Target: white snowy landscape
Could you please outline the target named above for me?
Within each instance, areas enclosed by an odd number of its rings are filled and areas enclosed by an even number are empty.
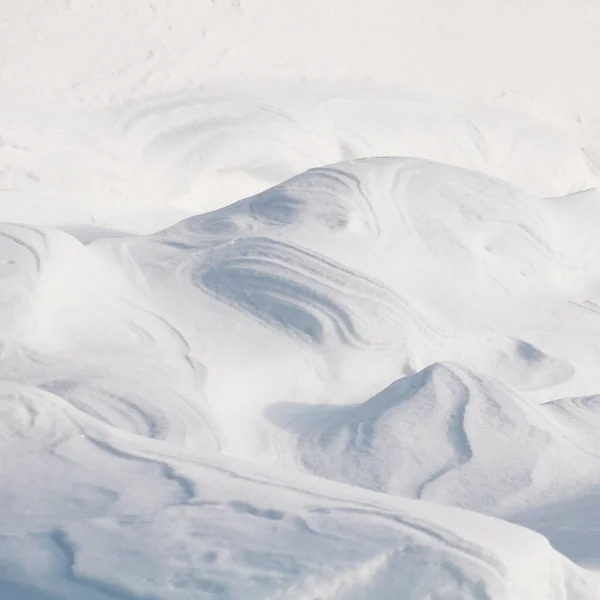
[[[0,600],[600,600],[600,1],[581,0],[0,0]]]

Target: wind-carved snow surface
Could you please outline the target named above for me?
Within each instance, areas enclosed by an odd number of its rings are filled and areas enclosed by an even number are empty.
[[[354,86],[341,83],[337,86],[299,85],[244,86],[227,84],[76,114],[43,115],[10,106],[0,120],[3,130],[0,145],[2,197],[0,201],[0,219],[46,225],[84,223],[146,234],[176,222],[185,217],[221,207],[272,186],[309,168],[368,156],[405,156],[425,158],[497,176],[539,196],[559,196],[596,187],[600,171],[589,159],[580,135],[513,111],[477,105],[471,102],[434,100],[429,95],[409,93],[396,86]]]
[[[598,598],[599,580],[555,552],[541,536],[502,521],[439,506],[444,504],[496,515],[530,515],[555,502],[588,496],[600,479],[600,453],[593,426],[597,327],[596,295],[597,261],[577,261],[576,247],[589,256],[600,250],[590,212],[575,241],[561,215],[565,205],[598,201],[596,197],[540,200],[488,176],[420,159],[363,159],[314,169],[220,210],[192,217],[153,235],[100,238],[85,244],[63,231],[8,224],[2,225],[2,435],[3,452],[2,519],[5,593],[15,598],[395,598]]]
[[[600,228],[598,83],[591,75],[600,59],[595,2],[494,2],[286,0],[135,2],[122,6],[105,1],[32,3],[26,0],[3,6],[0,130],[0,600],[600,600],[600,378]]]

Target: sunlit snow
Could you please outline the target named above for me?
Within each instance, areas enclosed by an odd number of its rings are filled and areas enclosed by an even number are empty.
[[[0,21],[0,600],[599,600],[600,583],[600,7],[595,0],[372,0],[168,0],[113,2],[106,0],[3,0]]]

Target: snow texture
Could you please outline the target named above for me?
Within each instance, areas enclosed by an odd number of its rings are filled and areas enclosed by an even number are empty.
[[[0,600],[600,600],[600,381],[600,110],[600,10],[595,1],[407,0],[201,1],[7,0],[0,13]]]

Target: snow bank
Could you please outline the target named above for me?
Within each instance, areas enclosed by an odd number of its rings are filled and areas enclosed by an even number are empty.
[[[5,538],[0,548],[0,557],[5,567],[0,583],[3,598],[37,600],[52,598],[102,600],[112,598],[286,598],[363,600],[369,598],[477,598],[551,600],[591,600],[597,597],[598,579],[559,556],[540,535],[506,522],[422,502],[397,499],[300,475],[273,474],[239,461],[207,456],[116,430],[85,414],[57,396],[26,385],[3,383],[0,389],[0,446],[14,458],[3,469],[0,493],[3,509],[0,519]],[[27,494],[18,493],[24,480],[28,481]]]

